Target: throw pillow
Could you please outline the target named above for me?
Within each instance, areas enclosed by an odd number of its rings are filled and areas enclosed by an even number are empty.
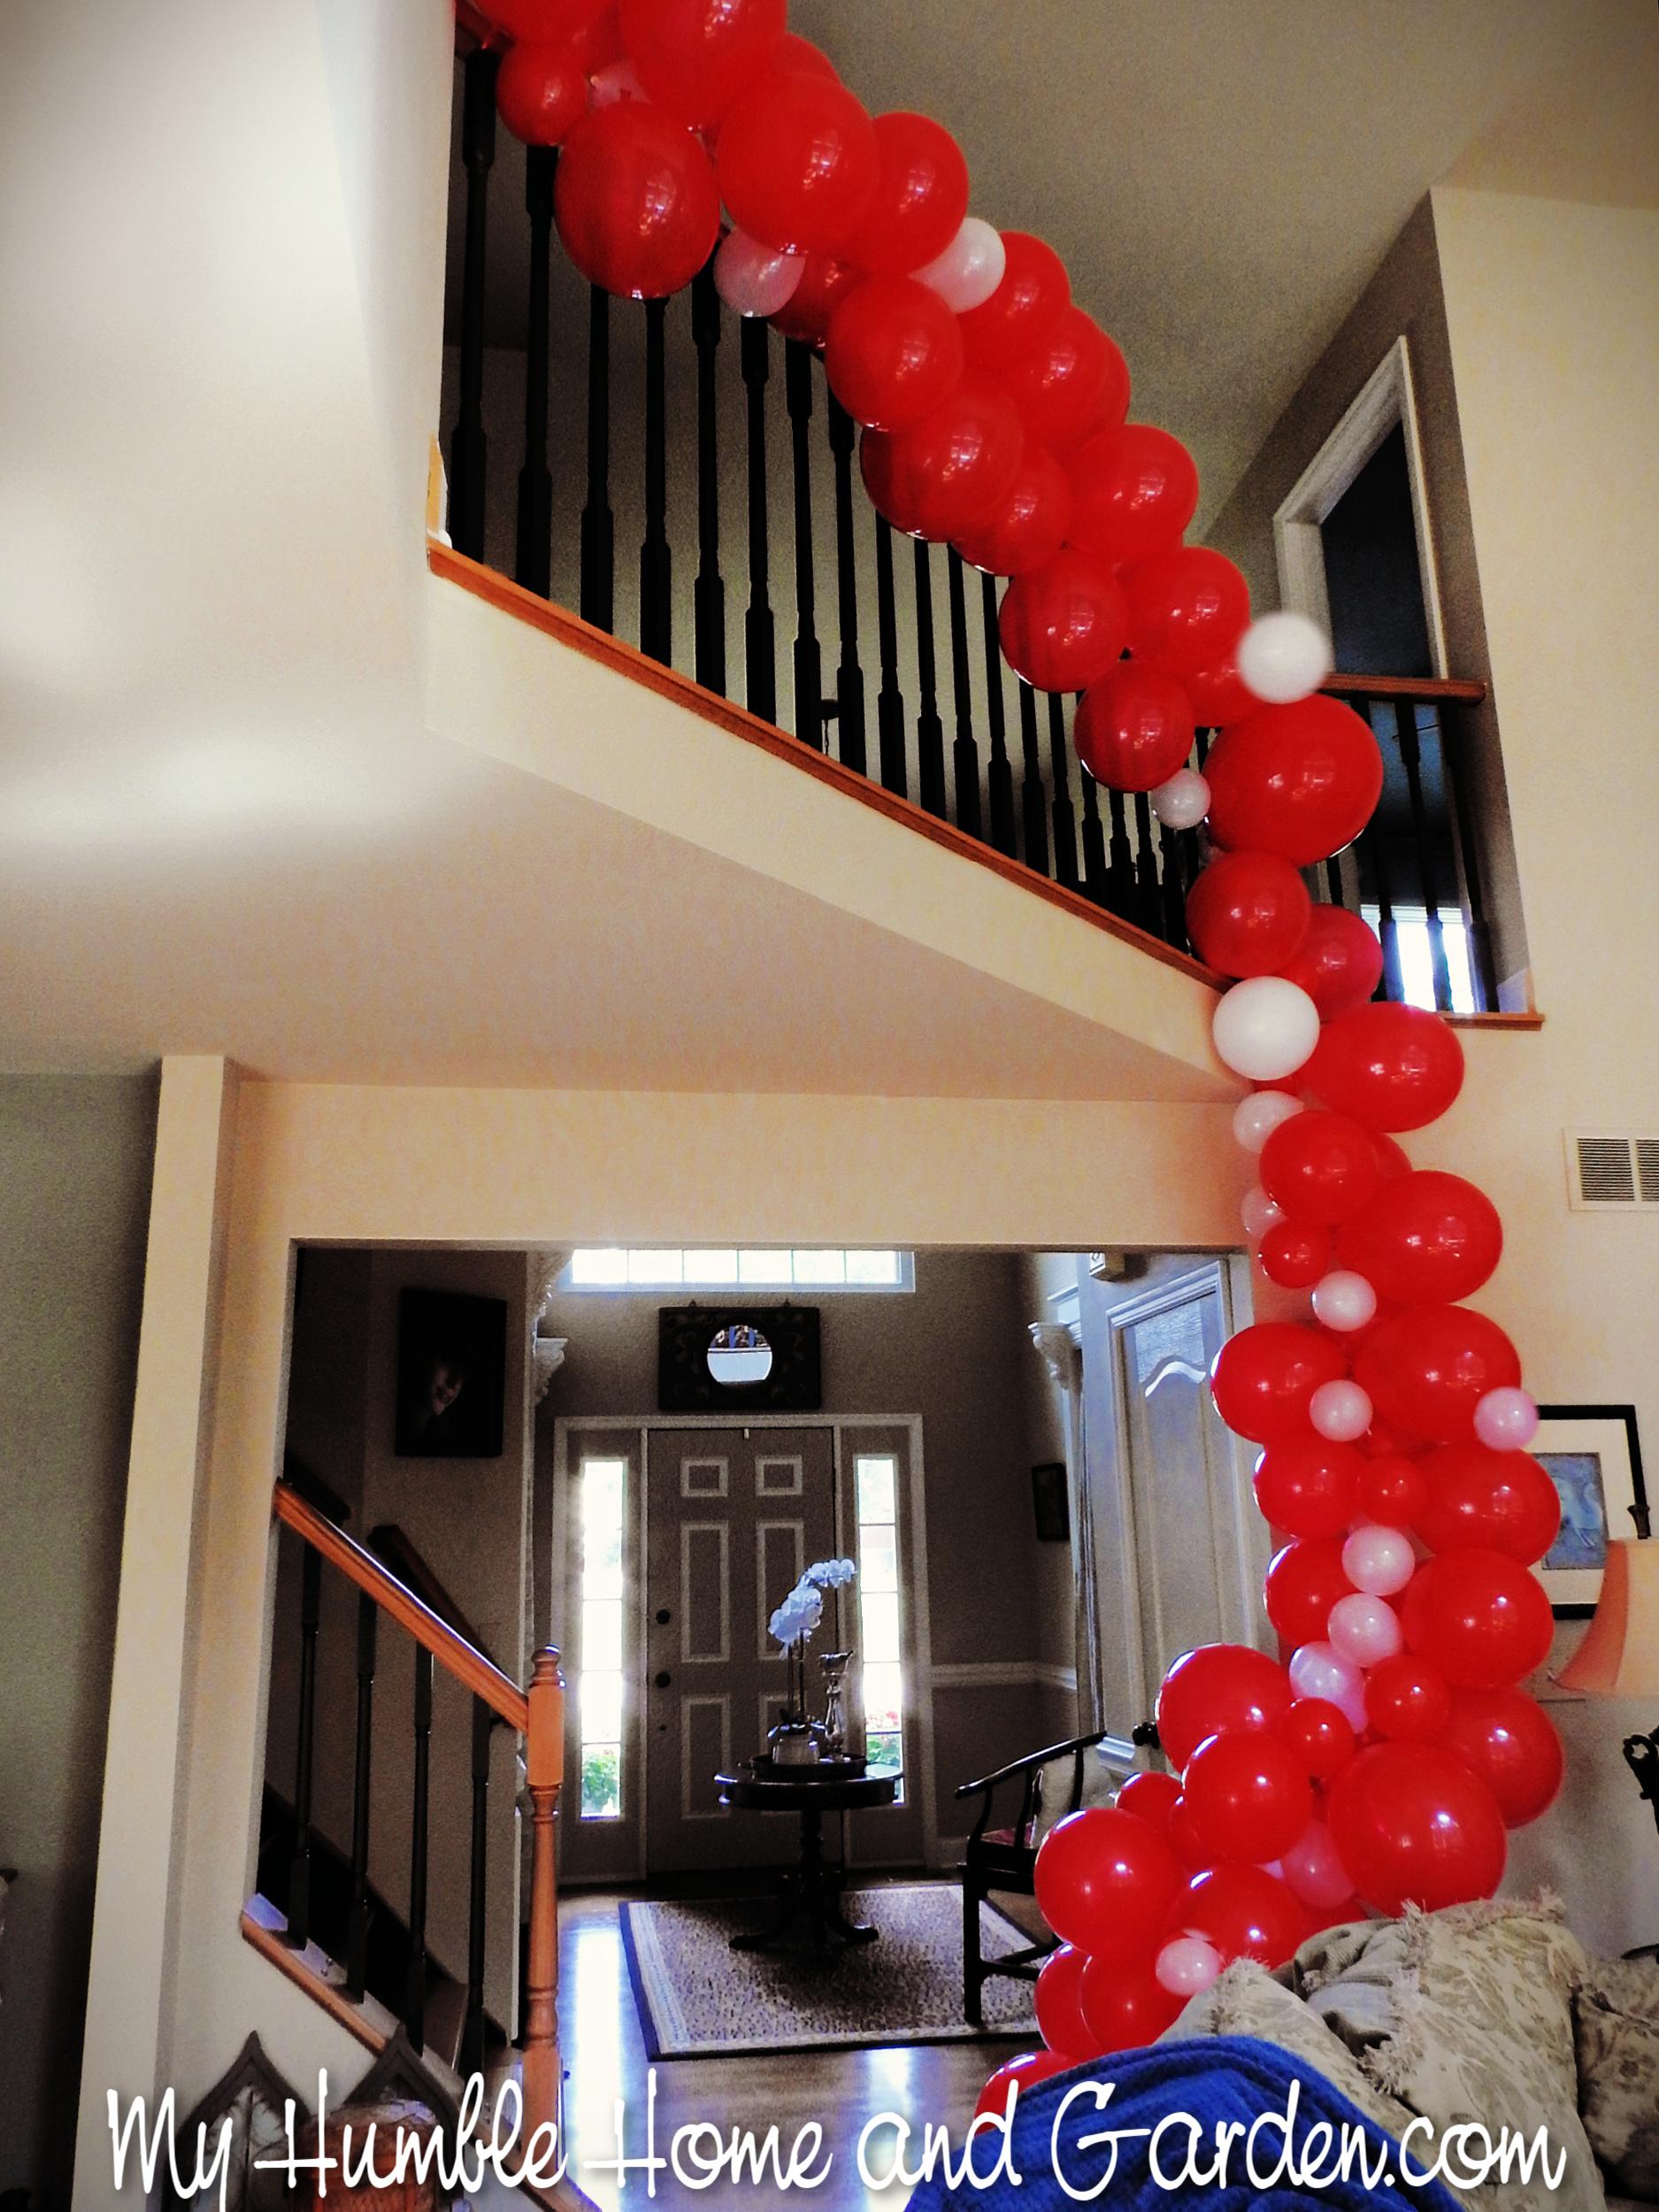
[[[1574,2001],[1581,2108],[1588,2138],[1610,2187],[1640,2202],[1659,2203],[1659,1962],[1595,1962]]]

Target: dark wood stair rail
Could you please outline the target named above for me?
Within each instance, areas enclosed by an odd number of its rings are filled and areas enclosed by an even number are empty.
[[[532,1863],[525,2013],[520,2036],[526,2141],[535,2127],[557,2122],[561,2078],[557,2026],[557,1897],[556,1821],[562,1780],[565,1693],[556,1650],[537,1653],[528,1689],[524,1691],[368,1552],[319,1511],[287,1481],[279,1479],[273,1487],[273,1517],[301,1539],[304,1550],[299,1772],[296,1794],[296,1875],[290,1897],[289,1940],[301,1948],[307,1939],[305,1863],[309,1855],[311,1697],[314,1694],[315,1590],[322,1563],[340,1571],[361,1594],[357,1758],[352,1855],[354,1891],[366,1898],[368,1740],[374,1620],[383,1615],[412,1637],[420,1653],[416,1670],[418,1755],[430,1724],[431,1665],[435,1662],[473,1697],[473,1838],[467,2038],[463,2046],[464,2070],[481,2060],[484,1900],[482,1838],[488,1769],[481,1747],[495,1718],[503,1722],[525,1741],[526,1784],[532,1805]],[[426,1818],[424,1759],[418,1756],[411,1841],[411,1989],[405,2024],[419,2049],[423,1997]],[[362,1994],[348,1979],[348,1996]]]

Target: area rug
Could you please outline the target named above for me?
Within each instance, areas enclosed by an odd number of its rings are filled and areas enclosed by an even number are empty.
[[[620,1904],[619,1917],[630,1979],[649,2058],[713,2057],[780,2050],[970,2041],[1035,2034],[1031,1984],[1010,1978],[992,1979],[984,1988],[985,2028],[974,2030],[964,2020],[961,1893],[953,1883],[886,1885],[849,1893],[848,1916],[879,1927],[879,1939],[817,1958],[803,1947],[758,1953],[732,1951],[731,1936],[764,1924],[773,1909],[770,1899],[741,1899]],[[987,1959],[1028,1947],[1032,1938],[993,1906],[981,1906],[981,1945]]]

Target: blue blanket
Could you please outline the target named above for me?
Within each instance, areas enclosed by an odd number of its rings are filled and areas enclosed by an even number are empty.
[[[1306,2212],[1461,2212],[1456,2200],[1440,2181],[1412,2183],[1402,2177],[1399,2144],[1321,2076],[1275,2045],[1244,2038],[1213,2038],[1162,2045],[1118,2054],[1043,2082],[1018,2099],[1010,2148],[1018,2188],[1004,2170],[981,2188],[962,2172],[959,2145],[953,2152],[954,2185],[938,2175],[922,2182],[910,2200],[910,2212],[1067,2212],[1079,2200],[1148,2212],[1197,2200],[1218,2211]],[[973,2172],[988,2177],[1001,2147],[999,2132],[976,2139]],[[1433,2155],[1431,2146],[1415,2137],[1410,2147],[1411,2170],[1419,2174]],[[1218,2147],[1225,2141],[1225,2175],[1217,2175]]]

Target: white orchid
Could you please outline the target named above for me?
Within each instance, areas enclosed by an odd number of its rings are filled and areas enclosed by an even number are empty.
[[[855,1563],[849,1558],[833,1558],[812,1563],[770,1617],[769,1631],[773,1639],[787,1647],[807,1640],[816,1632],[823,1617],[825,1589],[842,1587],[853,1581],[856,1571]]]

